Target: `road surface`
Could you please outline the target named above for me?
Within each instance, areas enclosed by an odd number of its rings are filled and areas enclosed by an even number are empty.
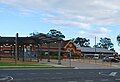
[[[38,70],[38,69],[36,70],[0,70],[0,82],[120,82],[120,69],[44,69]]]

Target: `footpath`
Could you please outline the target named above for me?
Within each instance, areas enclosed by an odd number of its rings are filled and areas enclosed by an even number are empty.
[[[77,69],[119,69],[120,67],[120,63],[116,63],[118,64],[114,63],[103,62],[100,60],[90,60],[86,59],[86,60],[77,59],[73,59],[69,60],[71,59],[61,60],[61,64],[59,66],[58,61],[59,60],[50,60],[50,63],[49,61],[48,63],[46,59],[43,59],[43,60],[38,63],[41,64],[46,64],[51,65],[55,67],[71,67]]]

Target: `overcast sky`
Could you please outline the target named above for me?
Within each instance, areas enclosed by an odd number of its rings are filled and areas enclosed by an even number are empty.
[[[120,51],[120,48],[117,43],[116,38],[117,35],[120,34],[120,0],[0,0],[0,36],[15,36],[16,32],[18,32],[20,36],[27,36],[32,32],[39,32],[46,33],[51,29],[55,29],[61,31],[66,37],[66,39],[74,38],[79,36],[80,37],[84,37],[90,39],[91,43],[91,47],[94,43],[94,39],[95,35],[97,38],[97,42],[99,42],[99,38],[102,37],[107,37],[111,38],[114,45],[116,51]]]

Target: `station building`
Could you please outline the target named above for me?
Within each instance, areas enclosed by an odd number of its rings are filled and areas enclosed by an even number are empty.
[[[11,58],[15,58],[16,52],[17,50],[17,57],[18,59],[22,59],[23,61],[27,59],[46,59],[44,58],[48,59],[48,61],[52,58],[56,59],[61,58],[59,59],[66,58],[77,58],[90,57],[94,57],[95,54],[98,54],[100,56],[105,56],[114,55],[115,53],[116,52],[112,51],[102,48],[98,48],[84,47],[80,47],[71,41],[69,40],[65,40],[54,37],[52,37],[42,33],[40,33],[40,34],[36,36],[24,37],[18,37],[17,41],[17,45],[16,42],[16,37],[0,37],[0,58],[4,58],[8,57]]]
[[[81,53],[80,49],[77,49],[75,45],[71,41],[67,40],[57,39],[59,38],[49,36],[45,34],[40,33],[39,36],[22,37],[17,37],[18,38],[17,41],[17,45],[16,42],[16,37],[4,37],[0,37],[0,58],[7,58],[5,57],[15,58],[16,52],[17,50],[17,57],[18,59],[22,59],[24,62],[24,60],[29,58],[30,59],[41,59],[46,58],[50,60],[50,58],[56,58],[57,60],[58,56],[61,58],[61,59],[65,57],[67,58],[70,57],[70,53],[71,53],[71,56],[74,57],[80,58],[81,57]]]

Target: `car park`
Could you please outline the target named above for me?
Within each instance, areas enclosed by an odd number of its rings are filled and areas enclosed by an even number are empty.
[[[104,59],[103,57],[103,62],[110,62],[119,63],[120,61],[120,60],[119,60],[115,58],[109,57],[105,57]]]
[[[100,57],[97,56],[93,57],[93,59],[98,60],[99,58]]]
[[[119,60],[120,60],[120,57],[114,57]]]

